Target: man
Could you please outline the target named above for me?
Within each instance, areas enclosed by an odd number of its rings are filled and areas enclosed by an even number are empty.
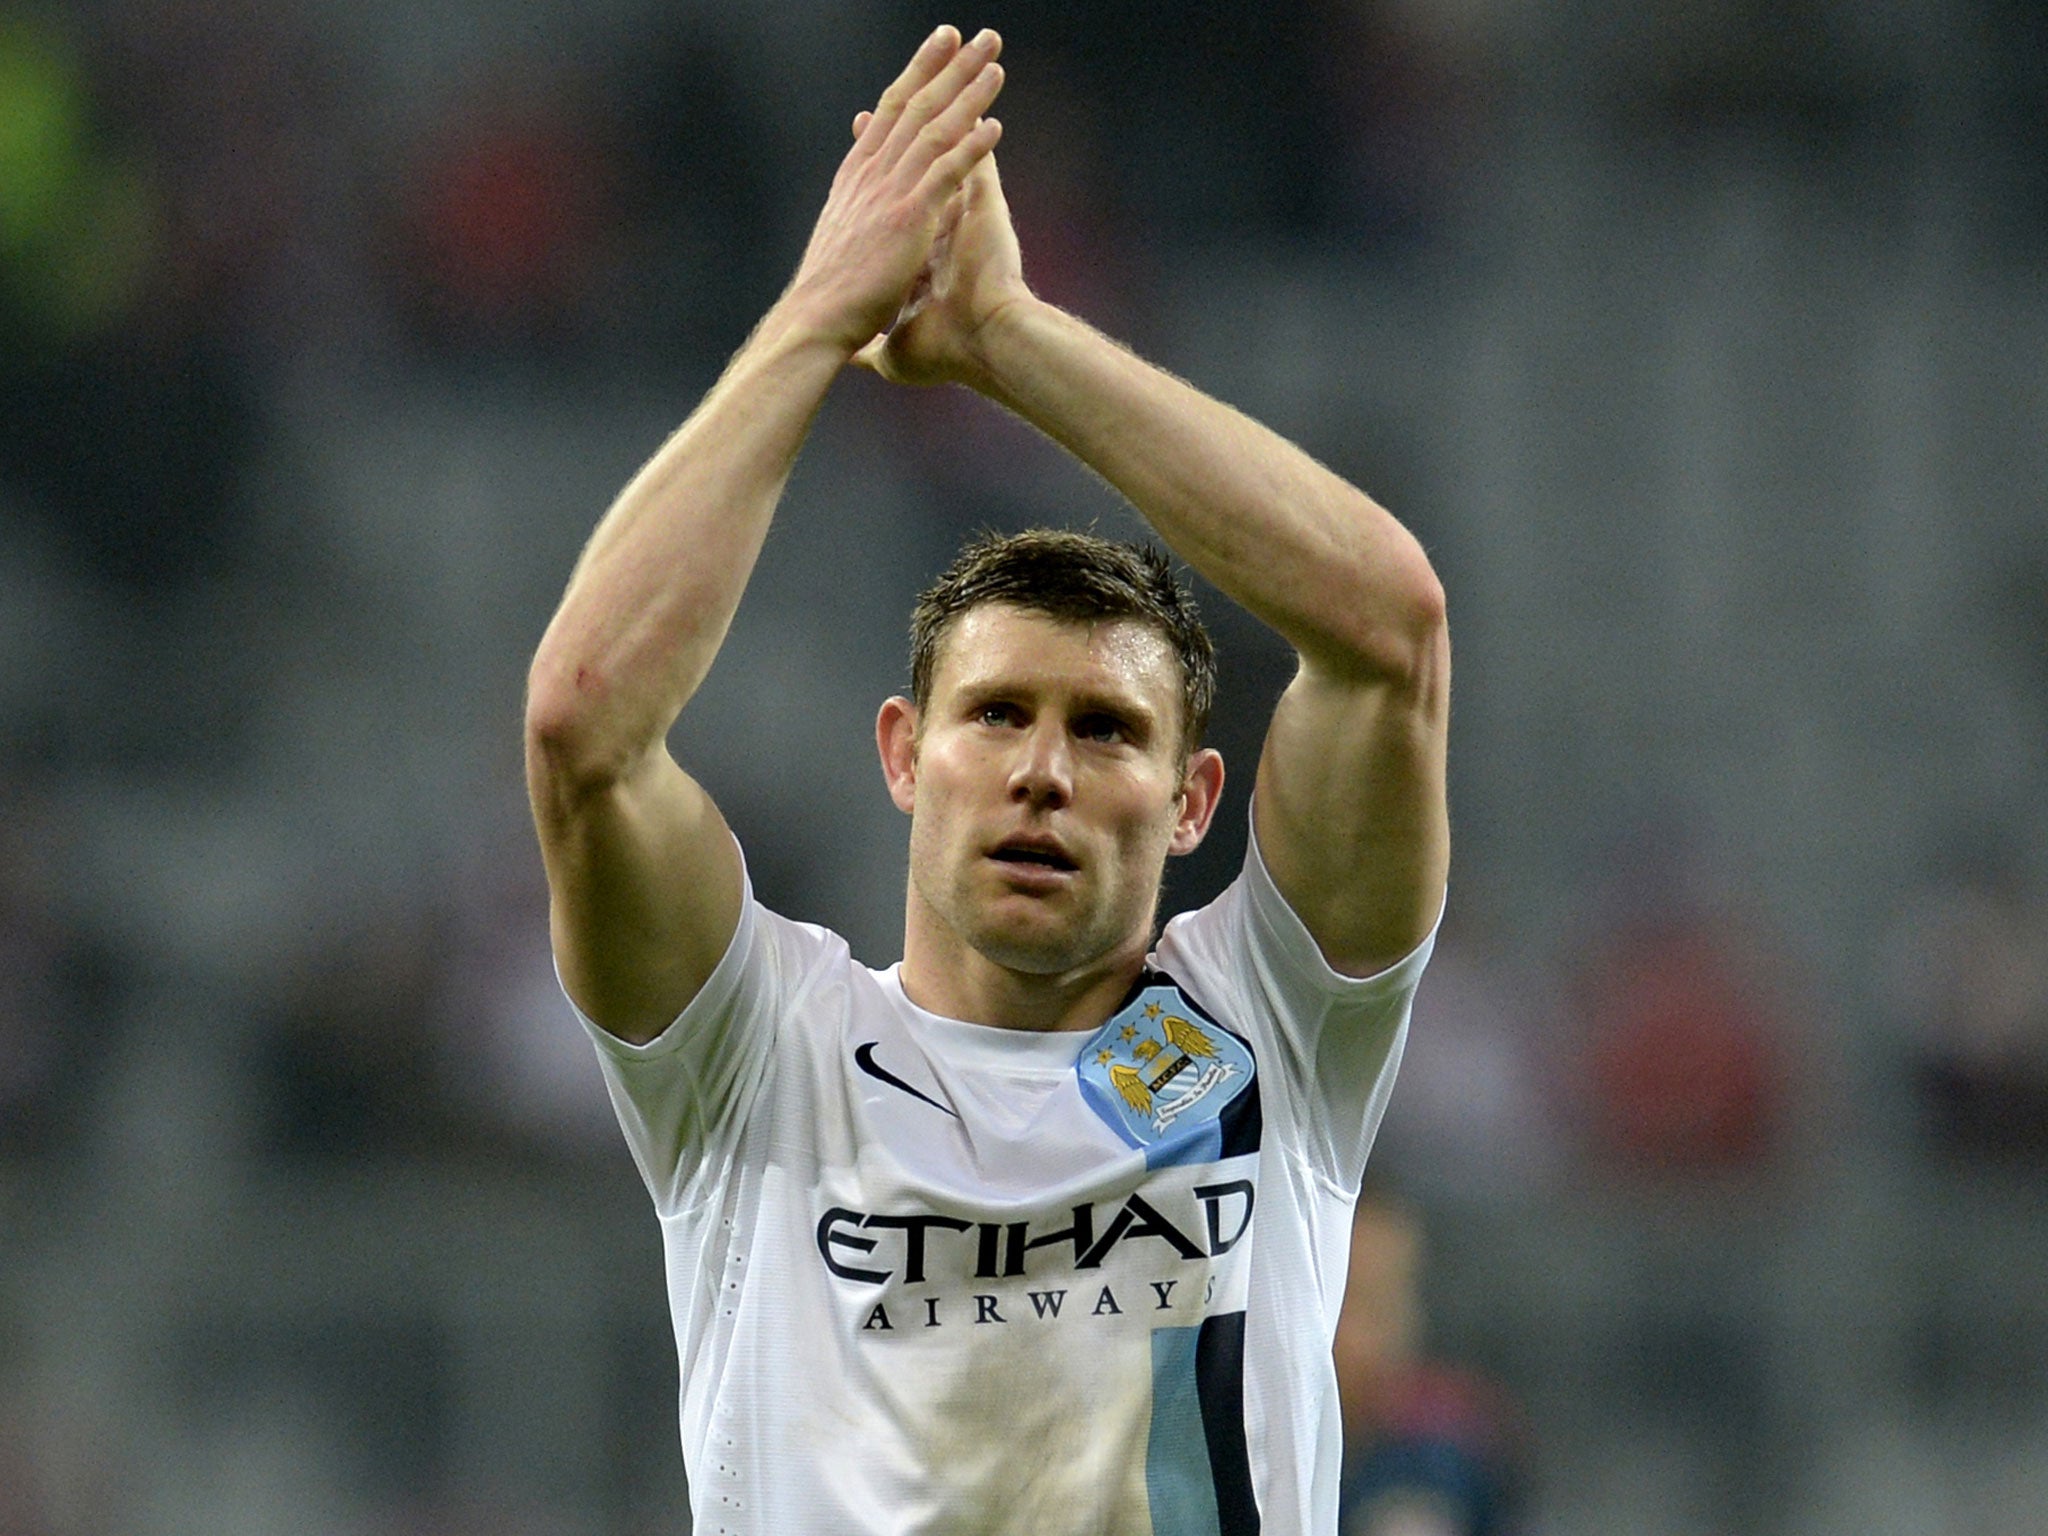
[[[1498,1385],[1480,1373],[1428,1355],[1421,1281],[1426,1237],[1418,1211],[1386,1190],[1368,1187],[1357,1200],[1343,1303],[1335,1337],[1334,1356],[1345,1423],[1346,1467],[1340,1515],[1340,1536],[1500,1536],[1514,1528],[1523,1450],[1518,1410]]]
[[[663,1223],[696,1529],[706,1533],[1286,1533],[1334,1529],[1341,1431],[1330,1354],[1354,1195],[1443,895],[1448,843],[1443,785],[1448,662],[1441,589],[1418,545],[1385,511],[1270,432],[1134,357],[1029,292],[993,160],[1000,39],[939,28],[864,114],[793,280],[689,420],[628,485],[594,534],[532,666],[527,725],[529,782],[550,883],[559,974],[598,1042],[615,1103]],[[1246,872],[1216,903],[1152,935],[1164,858],[1197,846],[1219,802],[1223,764],[1198,742],[1208,652],[1176,586],[1155,561],[1098,541],[1050,533],[971,551],[920,605],[913,697],[883,704],[876,735],[890,795],[912,818],[903,961],[880,973],[850,961],[842,941],[754,904],[736,842],[707,795],[668,755],[665,736],[713,662],[815,409],[849,361],[903,383],[963,383],[1025,417],[1121,489],[1173,550],[1292,643],[1301,660],[1263,746]]]

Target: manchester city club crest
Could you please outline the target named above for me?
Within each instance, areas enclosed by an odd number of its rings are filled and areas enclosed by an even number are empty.
[[[1189,1161],[1201,1148],[1214,1157],[1224,1140],[1219,1120],[1252,1083],[1256,1065],[1248,1045],[1201,1014],[1171,980],[1161,977],[1145,986],[1087,1043],[1075,1065],[1086,1101],[1132,1146],[1146,1149],[1151,1163]]]

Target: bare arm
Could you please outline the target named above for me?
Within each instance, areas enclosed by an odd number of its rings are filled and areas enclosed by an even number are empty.
[[[1259,842],[1277,882],[1337,970],[1366,975],[1405,954],[1427,931],[1441,904],[1449,853],[1444,770],[1450,664],[1442,588],[1418,543],[1387,511],[1275,433],[1139,358],[1028,292],[992,158],[970,176],[948,238],[936,251],[925,304],[860,355],[860,362],[900,381],[965,383],[1007,406],[1066,447],[1129,497],[1173,550],[1295,647],[1300,669],[1277,707],[1260,761],[1256,807]]]
[[[1276,434],[1107,341],[1072,317],[1034,302],[1006,308],[986,335],[989,393],[1050,434],[1124,492],[1179,555],[1295,647],[1300,669],[1277,706],[1261,753],[1255,807],[1260,845],[1277,882],[1336,969],[1367,975],[1404,955],[1427,932],[1441,902],[1449,854],[1444,785],[1449,659],[1442,590],[1419,545],[1387,511]]]
[[[999,126],[981,116],[1000,88],[999,39],[987,32],[964,47],[951,27],[939,29],[884,95],[839,170],[796,277],[695,412],[626,486],[588,543],[530,669],[526,726],[527,782],[550,884],[555,952],[571,996],[597,1023],[629,1040],[652,1039],[693,998],[728,945],[740,912],[740,867],[724,822],[706,793],[667,753],[666,734],[707,674],[727,631],[796,457],[828,388],[848,359],[897,314],[930,251],[949,200],[997,140]]]

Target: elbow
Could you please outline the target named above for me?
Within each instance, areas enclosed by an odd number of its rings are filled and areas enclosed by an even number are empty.
[[[582,669],[572,669],[549,655],[545,647],[535,658],[528,672],[524,716],[525,736],[529,751],[538,750],[553,757],[578,736],[588,711],[578,685]]]
[[[1407,574],[1395,605],[1401,629],[1427,644],[1432,644],[1447,633],[1447,596],[1434,568],[1418,553],[1416,568]]]
[[[1325,664],[1358,681],[1426,693],[1447,668],[1448,650],[1447,598],[1440,580],[1418,547],[1411,562],[1399,571],[1378,570],[1369,581],[1361,582],[1353,602],[1348,605],[1348,620],[1332,637]]]
[[[607,749],[599,704],[600,686],[588,668],[553,662],[544,649],[529,671],[524,718],[525,758],[529,788],[536,804],[571,802],[616,781],[625,767],[620,755]]]
[[[1438,691],[1448,669],[1448,624],[1445,592],[1433,572],[1424,566],[1424,576],[1391,615],[1378,641],[1377,670],[1405,691],[1420,696]]]

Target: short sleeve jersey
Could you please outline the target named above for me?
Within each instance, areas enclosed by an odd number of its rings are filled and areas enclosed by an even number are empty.
[[[1003,1536],[1291,1536],[1335,1531],[1342,1446],[1330,1345],[1346,1275],[1351,1207],[1399,1060],[1414,991],[1432,941],[1377,977],[1351,980],[1331,970],[1272,882],[1253,842],[1241,875],[1212,904],[1170,921],[1133,990],[1101,1030],[1043,1035],[938,1017],[908,1000],[897,973],[856,963],[839,936],[746,902],[730,948],[698,996],[663,1035],[633,1047],[592,1026],[616,1110],[660,1217],[681,1377],[681,1427],[696,1530],[703,1536]]]

